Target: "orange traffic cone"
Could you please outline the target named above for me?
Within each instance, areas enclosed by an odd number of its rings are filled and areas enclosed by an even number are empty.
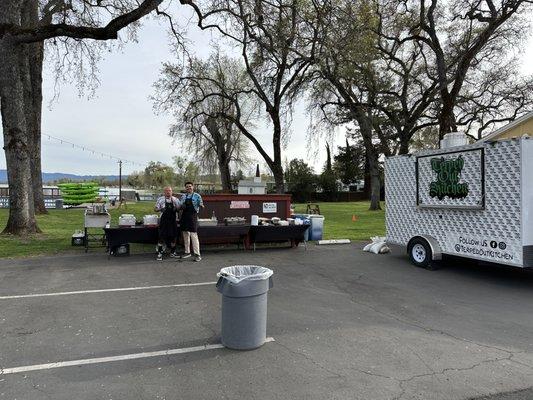
[[[352,215],[352,222],[356,222],[357,220],[357,219],[356,215]]]

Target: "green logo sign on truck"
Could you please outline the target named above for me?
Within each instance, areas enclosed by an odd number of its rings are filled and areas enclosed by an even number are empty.
[[[436,197],[440,200],[444,199],[446,196],[453,199],[464,198],[468,195],[469,191],[468,187],[468,183],[460,183],[461,173],[464,166],[464,160],[462,156],[458,156],[457,158],[447,159],[443,157],[431,159],[431,168],[436,174],[437,180],[430,183],[430,197]]]

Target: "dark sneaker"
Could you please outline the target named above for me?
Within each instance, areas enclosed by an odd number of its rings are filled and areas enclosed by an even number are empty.
[[[175,252],[171,252],[170,255],[171,258],[176,258],[181,257]]]
[[[158,253],[157,256],[156,260],[158,261],[162,261],[163,259],[163,255],[162,253]]]
[[[201,256],[199,255],[195,255],[194,260],[196,262],[198,262],[202,260]]]
[[[186,259],[191,257],[191,254],[190,253],[186,253],[180,256],[181,259]]]

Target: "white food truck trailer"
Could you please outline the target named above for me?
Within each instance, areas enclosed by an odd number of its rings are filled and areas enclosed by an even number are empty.
[[[525,268],[533,266],[533,138],[523,137],[500,141],[477,143],[424,151],[415,154],[390,157],[385,160],[386,239],[388,243],[406,246],[409,257],[415,265],[431,269],[433,260],[440,260],[443,255],[451,255]]]

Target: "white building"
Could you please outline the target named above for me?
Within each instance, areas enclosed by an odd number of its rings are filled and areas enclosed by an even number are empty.
[[[256,176],[251,180],[240,180],[238,184],[238,194],[267,194],[267,186],[266,182],[262,182],[262,180],[259,171],[259,165],[257,165],[256,172]]]
[[[351,182],[348,184],[344,184],[341,180],[337,180],[337,182],[338,190],[342,192],[356,192],[363,191],[364,189],[364,180],[359,180]]]

